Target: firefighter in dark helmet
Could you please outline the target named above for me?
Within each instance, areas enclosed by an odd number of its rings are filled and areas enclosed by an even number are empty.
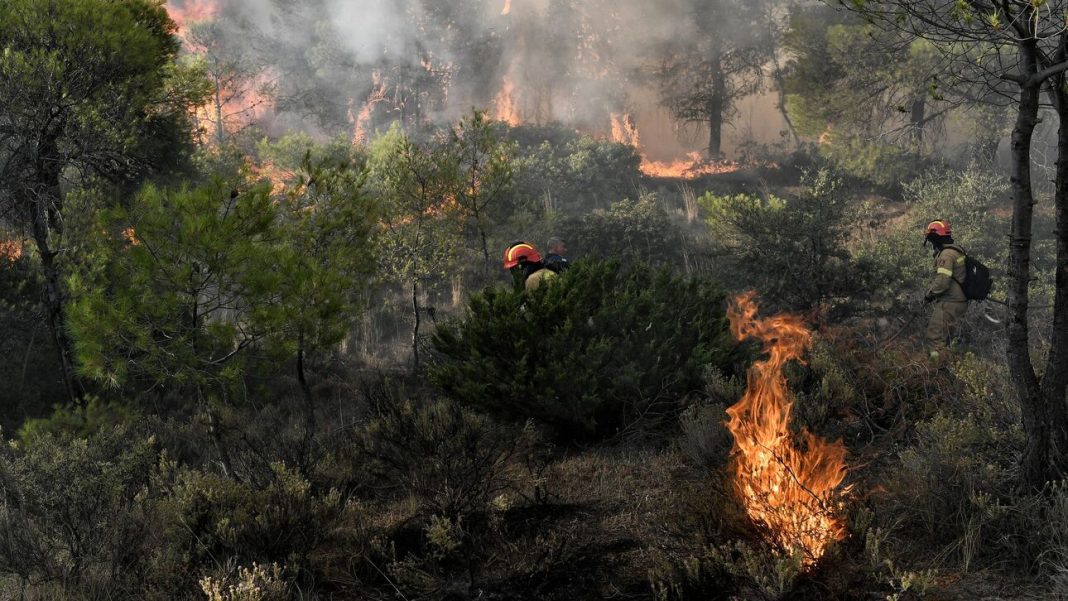
[[[968,301],[962,286],[966,274],[965,261],[965,251],[954,244],[950,223],[944,220],[935,220],[926,226],[924,245],[931,243],[934,248],[934,277],[925,297],[925,301],[935,303],[926,332],[930,359],[935,362],[940,362],[945,359],[949,342],[957,333],[959,324],[967,309]]]
[[[557,274],[551,270],[546,268],[539,253],[532,244],[518,240],[507,247],[504,254],[504,268],[512,273],[517,289],[522,289],[528,292],[536,289],[544,283],[549,282],[556,278]]]

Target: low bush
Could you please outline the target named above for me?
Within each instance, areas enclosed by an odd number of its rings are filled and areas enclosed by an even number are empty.
[[[202,573],[214,573],[231,561],[243,566],[255,562],[265,565],[276,563],[285,565],[294,576],[313,581],[316,576],[311,556],[314,552],[345,543],[339,537],[345,522],[356,522],[352,515],[358,508],[335,491],[320,495],[314,494],[304,476],[280,464],[273,464],[274,476],[266,485],[259,486],[207,472],[181,467],[165,460],[161,476],[162,498],[160,502],[160,513],[164,528],[155,561],[157,586],[164,590],[186,590],[196,588],[195,576]]]
[[[93,598],[123,598],[136,592],[148,573],[149,535],[155,525],[150,500],[158,453],[153,440],[138,438],[125,428],[114,428],[84,439],[41,434],[26,445],[4,444],[0,452],[0,574],[14,574],[24,582],[52,582],[70,593]]]
[[[432,338],[438,357],[430,370],[432,380],[457,401],[511,421],[536,420],[551,427],[562,438],[605,438],[668,416],[676,418],[682,397],[701,388],[703,368],[709,364],[728,371],[736,349],[727,330],[722,294],[709,282],[684,279],[640,265],[624,267],[614,262],[586,262],[573,266],[554,284],[532,294],[491,288],[473,296],[463,319],[438,326]]]
[[[436,401],[425,404],[410,400],[399,400],[389,392],[378,404],[375,417],[364,427],[356,431],[356,443],[361,449],[361,460],[372,484],[380,488],[391,488],[417,501],[424,516],[437,516],[455,522],[468,521],[486,512],[495,498],[517,487],[517,476],[513,462],[532,440],[532,432],[528,429],[516,431],[449,401]]]

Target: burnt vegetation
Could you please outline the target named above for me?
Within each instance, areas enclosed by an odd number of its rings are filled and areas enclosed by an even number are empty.
[[[425,0],[337,2],[326,0],[6,0],[0,3],[0,467],[0,598],[34,600],[549,600],[1027,599],[1068,597],[1068,209],[1068,40],[1062,0],[1024,2],[855,0],[842,6],[766,0]],[[990,301],[972,304],[948,359],[932,365],[921,342],[932,263],[920,232],[931,219],[949,220],[959,243],[993,269],[996,284]],[[553,236],[566,240],[572,266],[542,287],[526,292],[500,265],[501,251],[517,238],[544,248]],[[761,417],[736,405],[755,386],[782,389],[783,422],[742,461],[740,441]],[[768,458],[780,478],[769,492],[738,473]],[[799,490],[809,514],[781,517],[780,488]],[[755,290],[760,316],[739,316],[738,295]],[[794,341],[801,359],[762,373]],[[824,469],[831,486],[816,488],[805,461]],[[819,551],[795,542],[816,537]]]

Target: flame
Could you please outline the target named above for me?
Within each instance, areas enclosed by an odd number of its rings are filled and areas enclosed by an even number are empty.
[[[640,169],[643,174],[650,177],[689,179],[696,179],[703,176],[731,173],[736,172],[742,168],[740,164],[729,161],[706,161],[699,152],[690,152],[685,158],[672,161],[652,161],[643,154]]]
[[[199,130],[201,144],[213,145],[218,142],[220,131],[232,134],[268,116],[274,108],[274,100],[267,91],[272,87],[273,74],[264,71],[250,81],[246,89],[240,89],[235,82],[217,84],[216,92],[208,102],[194,110],[194,118]],[[178,33],[187,52],[194,54],[205,54],[210,50],[188,38],[188,25],[212,21],[220,15],[220,0],[168,0],[166,8],[171,18],[178,27]]]
[[[0,259],[8,262],[13,263],[23,256],[25,245],[25,241],[21,240],[4,240],[0,242]]]
[[[354,116],[350,106],[349,117],[354,124],[353,144],[365,144],[368,140],[368,133],[375,106],[386,99],[387,87],[382,77],[381,72],[376,70],[372,74],[373,88],[364,102],[358,114]]]
[[[184,37],[184,31],[188,24],[213,20],[219,14],[219,7],[216,0],[183,0],[177,3],[173,0],[169,0],[165,6],[171,18],[178,27],[180,36]]]
[[[512,0],[505,0],[505,4],[501,13],[502,16],[506,16],[510,14],[512,6]]]
[[[503,79],[502,87],[495,98],[494,105],[494,119],[505,122],[514,127],[518,126],[522,123],[517,104],[514,81],[510,76],[506,75]]]
[[[640,136],[637,128],[632,118],[629,114],[611,113],[610,117],[612,133],[612,140],[617,143],[630,145],[636,148],[641,148]]]
[[[141,242],[136,233],[136,230],[132,227],[127,227],[122,231],[122,235],[124,239],[129,245],[134,246],[139,246]]]
[[[730,419],[726,425],[736,439],[732,451],[735,490],[751,519],[767,528],[773,542],[786,551],[802,550],[804,565],[811,565],[822,556],[829,544],[844,537],[845,531],[835,499],[849,489],[838,490],[846,474],[845,460],[846,450],[841,440],[830,443],[802,429],[799,443],[792,438],[789,426],[793,398],[787,387],[782,367],[790,360],[798,359],[811,342],[811,334],[799,316],[782,315],[758,320],[754,292],[735,297],[729,311],[732,333],[739,340],[754,337],[762,341],[769,358],[755,363],[749,371],[746,392],[736,404],[727,409]]]

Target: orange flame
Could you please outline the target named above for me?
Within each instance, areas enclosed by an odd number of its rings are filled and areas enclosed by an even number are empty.
[[[629,114],[611,113],[610,117],[612,133],[612,140],[617,143],[629,145],[637,148],[641,147],[640,135],[636,126],[632,118]]]
[[[640,167],[641,172],[646,176],[667,178],[694,179],[704,176],[737,172],[741,167],[738,163],[726,161],[705,161],[699,152],[690,152],[686,158],[673,161],[652,161],[642,154],[642,161]]]
[[[798,359],[811,342],[811,333],[799,316],[782,315],[758,320],[754,292],[735,297],[729,311],[732,333],[738,340],[754,337],[762,341],[769,358],[754,363],[748,375],[746,392],[736,404],[727,409],[730,419],[726,425],[735,439],[732,451],[735,490],[751,519],[767,528],[773,542],[786,551],[802,550],[804,565],[811,565],[822,556],[830,542],[842,539],[845,533],[836,499],[849,488],[838,490],[846,474],[845,460],[846,450],[840,439],[832,444],[802,429],[799,444],[790,436],[789,424],[794,399],[788,389],[783,369],[788,361]]]
[[[502,16],[506,16],[510,14],[512,6],[512,0],[505,0],[504,8],[501,13]]]
[[[373,87],[358,114],[354,116],[350,107],[349,118],[354,124],[353,144],[365,144],[368,140],[369,129],[375,106],[386,99],[387,87],[380,72],[376,70],[372,74]]]
[[[25,241],[21,240],[4,240],[0,242],[0,259],[10,263],[15,262],[23,256],[25,245]]]
[[[518,126],[522,123],[517,104],[516,91],[514,81],[510,76],[506,75],[503,79],[502,87],[495,98],[494,105],[494,119],[505,122],[514,127]]]
[[[172,0],[166,3],[166,8],[171,18],[179,28],[180,35],[185,35],[181,32],[186,29],[187,25],[192,23],[212,20],[219,14],[219,6],[215,0],[185,0],[178,3]]]

